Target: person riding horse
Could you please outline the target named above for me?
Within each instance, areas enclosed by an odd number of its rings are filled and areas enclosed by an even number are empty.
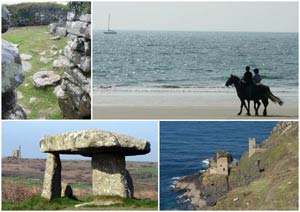
[[[248,66],[245,67],[246,71],[243,76],[240,83],[241,83],[241,86],[245,91],[246,96],[250,99],[252,95],[253,80],[252,73],[250,71],[250,67]]]

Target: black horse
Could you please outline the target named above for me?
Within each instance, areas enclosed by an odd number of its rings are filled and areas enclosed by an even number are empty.
[[[234,85],[236,89],[237,94],[241,102],[240,110],[238,114],[239,116],[242,112],[243,107],[245,107],[247,111],[247,115],[251,116],[250,111],[250,101],[253,100],[254,102],[255,115],[258,115],[258,110],[261,104],[260,101],[261,100],[264,106],[264,108],[263,115],[266,116],[267,114],[268,99],[269,99],[273,102],[278,104],[281,105],[284,103],[281,99],[272,94],[269,87],[262,84],[254,85],[252,87],[252,95],[248,97],[246,90],[242,86],[240,83],[240,78],[234,75],[231,75],[229,79],[226,81],[225,86],[227,86]],[[246,99],[248,103],[248,107],[246,106],[245,101]]]

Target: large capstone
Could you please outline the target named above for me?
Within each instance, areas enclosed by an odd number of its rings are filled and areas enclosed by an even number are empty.
[[[92,157],[92,162],[93,176],[92,174],[93,194],[96,195],[112,196],[116,195],[126,198],[133,198],[133,187],[132,180],[126,168],[125,157],[121,155],[111,154],[99,154],[101,155],[96,155]]]
[[[46,167],[45,171],[43,187],[42,197],[51,200],[55,198],[60,198],[61,196],[61,163],[60,159],[59,154],[55,154],[49,153],[48,156],[46,163]]]
[[[47,136],[43,137],[40,141],[40,151],[43,152],[59,153],[68,154],[80,154],[86,156],[92,156],[96,154],[107,153],[114,153],[124,155],[137,155],[146,154],[150,152],[150,143],[144,140],[134,138],[129,136],[123,135],[118,134],[106,131],[96,130],[83,130],[69,133],[65,133],[52,136]]]

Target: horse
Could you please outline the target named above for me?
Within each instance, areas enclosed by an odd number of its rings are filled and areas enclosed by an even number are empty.
[[[267,116],[267,112],[268,100],[269,99],[276,104],[277,103],[281,106],[284,102],[273,94],[268,86],[261,84],[253,85],[252,88],[252,94],[249,99],[249,97],[245,90],[242,86],[240,82],[240,78],[232,74],[226,82],[225,85],[227,87],[231,85],[234,85],[236,89],[237,94],[241,102],[240,109],[239,113],[236,115],[240,115],[242,112],[243,107],[245,107],[247,111],[247,115],[251,116],[250,111],[250,101],[253,100],[254,102],[255,115],[258,116],[258,110],[261,104],[260,101],[261,100],[264,106],[263,116]],[[246,99],[248,103],[248,107],[246,106],[245,101]]]

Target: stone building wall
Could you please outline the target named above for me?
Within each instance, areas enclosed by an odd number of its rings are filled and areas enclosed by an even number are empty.
[[[57,89],[56,95],[57,95],[59,104],[64,118],[71,119],[89,119],[91,115],[91,88],[90,84],[91,80],[91,14],[85,14],[78,16],[73,13],[68,13],[66,25],[68,45],[65,47],[64,52],[65,58],[61,58],[66,61],[64,67],[64,72],[62,76],[62,83]]]
[[[62,20],[66,20],[67,11],[67,7],[64,5],[53,3],[48,3],[44,2],[46,3],[24,3],[11,5],[7,5],[7,7],[10,12],[10,26],[17,27],[24,26],[47,25],[50,23],[54,22],[58,22]]]
[[[217,158],[217,173],[221,175],[228,175],[228,161],[227,157],[219,157],[221,158]]]
[[[249,152],[248,157],[251,157],[256,151],[256,142],[255,138],[249,138]]]

